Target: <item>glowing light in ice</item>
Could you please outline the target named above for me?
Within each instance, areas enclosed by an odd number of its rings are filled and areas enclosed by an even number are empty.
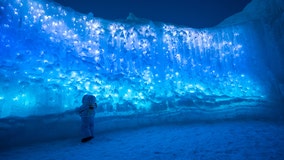
[[[31,0],[10,1],[7,8],[1,6],[1,10],[8,14],[5,18],[14,17],[0,24],[1,43],[7,53],[15,53],[16,55],[7,56],[7,60],[4,65],[7,69],[0,72],[7,77],[21,76],[20,78],[27,82],[26,86],[22,88],[21,93],[26,96],[9,96],[15,103],[11,102],[10,106],[32,104],[28,101],[36,103],[36,99],[32,101],[28,93],[36,95],[34,99],[41,98],[41,94],[57,96],[58,89],[62,86],[61,93],[66,93],[66,101],[57,101],[64,106],[72,106],[77,105],[74,101],[74,97],[87,92],[95,93],[100,100],[116,109],[127,102],[135,105],[137,109],[145,108],[150,109],[155,102],[160,102],[160,99],[171,99],[173,104],[179,100],[174,97],[191,95],[196,93],[206,95],[240,97],[253,96],[264,97],[266,92],[259,84],[254,75],[254,70],[249,62],[255,54],[250,49],[253,44],[253,38],[244,42],[247,32],[242,26],[214,29],[201,29],[183,28],[165,24],[161,26],[154,23],[142,24],[137,23],[136,25],[118,22],[111,22],[95,18],[90,15],[84,15],[77,13],[67,12],[64,8]],[[38,86],[42,87],[41,93],[37,95],[33,89]],[[8,82],[12,87],[14,81],[9,79],[1,82],[4,86]],[[28,61],[30,66],[23,65]],[[13,95],[13,91],[9,91],[9,95]],[[8,98],[2,96],[1,100]],[[52,90],[50,86],[56,86]],[[25,31],[31,33],[26,35]],[[18,29],[20,23],[21,29]],[[7,33],[1,30],[7,30]],[[10,47],[16,45],[16,48]]]

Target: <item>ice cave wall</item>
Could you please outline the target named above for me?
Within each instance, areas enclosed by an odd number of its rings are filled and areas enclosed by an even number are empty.
[[[123,21],[110,21],[98,18],[94,18],[92,14],[84,15],[75,12],[69,8],[64,8],[56,4],[45,1],[35,0],[0,0],[0,50],[1,54],[0,65],[0,103],[0,117],[40,115],[58,113],[75,108],[80,105],[81,96],[86,93],[96,94],[100,108],[98,112],[107,115],[114,112],[130,114],[135,112],[172,110],[182,106],[200,105],[206,107],[243,101],[265,101],[278,94],[283,70],[278,68],[282,66],[283,50],[279,45],[283,42],[283,32],[280,28],[283,24],[283,7],[273,14],[276,18],[273,24],[258,19],[237,24],[229,23],[212,28],[200,29],[194,29],[138,19],[133,17]],[[269,63],[263,57],[271,49],[276,52],[271,55],[281,58],[272,58]],[[265,3],[265,1],[254,0],[251,4],[259,5]],[[283,6],[280,1],[274,0],[275,4]],[[278,66],[270,62],[274,60],[279,62]],[[271,33],[265,34],[269,29],[273,29]]]

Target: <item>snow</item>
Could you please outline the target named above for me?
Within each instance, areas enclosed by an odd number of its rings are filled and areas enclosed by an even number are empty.
[[[262,160],[273,159],[284,159],[284,124],[280,123],[259,121],[244,121],[240,120],[238,121],[210,122],[206,123],[171,124],[158,126],[152,126],[137,128],[119,130],[111,132],[107,132],[96,135],[95,139],[88,143],[82,144],[79,139],[71,139],[31,145],[0,152],[1,159],[10,160],[15,159],[20,160],[24,159],[35,160],[39,159],[43,160],[58,159],[79,159],[83,160],[92,159],[210,159],[214,160],[221,159],[230,159],[234,160],[245,159],[249,160],[256,159]]]

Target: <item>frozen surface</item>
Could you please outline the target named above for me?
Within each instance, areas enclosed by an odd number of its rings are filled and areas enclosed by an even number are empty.
[[[96,94],[100,108],[98,112],[109,114],[124,112],[130,114],[140,112],[151,112],[171,110],[183,105],[195,105],[206,104],[210,106],[220,102],[233,103],[235,99],[245,101],[268,101],[281,95],[279,89],[281,74],[276,77],[273,69],[266,62],[267,58],[264,57],[275,43],[270,34],[261,34],[269,29],[260,20],[221,27],[202,29],[183,28],[172,25],[143,20],[130,15],[126,21],[109,21],[98,18],[94,18],[92,14],[84,15],[75,12],[68,8],[64,8],[54,3],[38,0],[0,0],[0,13],[1,19],[0,32],[1,36],[0,83],[0,117],[42,115],[60,113],[74,108],[80,105],[80,100],[84,93]],[[272,48],[274,52],[268,55],[276,65],[280,60],[277,48]],[[274,14],[280,15],[281,11]],[[283,24],[281,20],[279,25]]]
[[[279,124],[266,122],[252,121],[230,121],[221,123],[198,123],[186,125],[174,125],[150,127],[118,131],[109,133],[99,134],[89,143],[85,144],[81,144],[78,139],[72,139],[59,141],[27,146],[11,150],[0,152],[1,158],[7,160],[22,160],[27,159],[32,160],[69,159],[67,160],[110,159],[146,159],[144,160],[157,159],[169,160],[176,159],[206,159],[215,160],[222,159],[241,160],[239,159],[254,160],[256,159],[261,160],[277,160],[284,159],[284,124]]]
[[[219,26],[235,25],[242,23],[242,24],[250,22],[255,23],[255,25],[254,30],[260,35],[259,40],[263,41],[264,45],[263,49],[266,50],[262,55],[260,54],[265,61],[266,64],[273,73],[276,78],[276,83],[283,87],[284,81],[284,72],[283,68],[284,60],[284,32],[283,28],[284,18],[284,0],[268,0],[270,1],[262,0],[254,0],[247,5],[243,11],[233,16],[228,18],[222,22]]]
[[[284,69],[284,40],[283,36],[284,14],[284,2],[280,0],[253,0],[242,13],[233,16],[214,28],[195,29],[143,20],[131,15],[125,21],[110,21],[94,17],[91,13],[87,15],[80,14],[50,1],[38,0],[0,0],[0,149],[11,148],[33,143],[79,137],[79,117],[70,113],[74,108],[80,106],[81,97],[86,93],[96,95],[99,107],[96,114],[97,133],[126,128],[172,123],[187,123],[209,121],[213,122],[231,120],[254,119],[283,121]],[[154,151],[158,156],[164,152]]]

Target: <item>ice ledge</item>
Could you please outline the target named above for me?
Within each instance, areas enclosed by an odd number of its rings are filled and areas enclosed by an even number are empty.
[[[174,110],[155,113],[138,113],[130,115],[122,115],[102,116],[98,115],[95,119],[96,127],[96,134],[118,130],[147,126],[176,124],[174,125],[196,123],[212,123],[228,121],[256,121],[283,122],[284,118],[284,111],[281,104],[272,104],[253,102],[250,105],[246,104],[236,106],[232,105],[224,106],[217,106],[210,108],[207,107],[203,108],[199,106],[191,107],[181,107]],[[21,118],[11,118],[0,119],[0,149],[8,149],[16,147],[20,145],[29,145],[29,144],[45,142],[61,139],[75,138],[80,139],[79,131],[80,129],[80,120],[78,115],[64,113],[63,114],[59,114],[40,116]],[[55,132],[49,132],[51,131],[57,131]]]
[[[233,25],[254,21],[264,21],[269,22],[274,21],[282,17],[283,20],[284,14],[283,16],[284,10],[284,1],[282,0],[252,0],[242,11],[226,19],[217,26],[224,26]]]

